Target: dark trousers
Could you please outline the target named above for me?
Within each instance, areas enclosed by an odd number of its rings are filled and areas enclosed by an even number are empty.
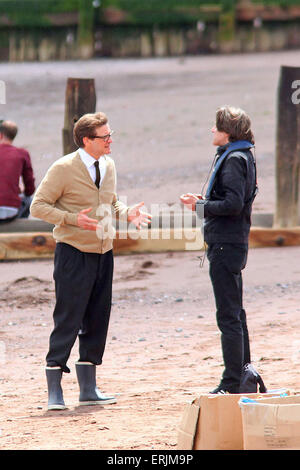
[[[50,336],[48,353],[46,358],[47,366],[60,366],[64,372],[70,372],[66,364],[76,339],[79,338],[79,361],[90,362],[97,365],[101,364],[105,347],[111,308],[113,269],[113,254],[112,250],[104,254],[88,253],[82,252],[68,244],[58,243],[56,247],[54,262],[54,274],[56,298],[56,303],[53,315],[54,323],[54,328]]]
[[[209,246],[207,254],[210,264],[209,270],[215,298],[216,306],[216,314],[217,324],[221,332],[221,341],[224,364],[225,368],[222,376],[221,385],[233,394],[238,392],[243,365],[250,362],[250,353],[249,338],[245,311],[243,308],[243,293],[242,276],[241,271],[245,268],[247,259],[248,249],[248,245],[224,243],[225,244],[213,244]]]

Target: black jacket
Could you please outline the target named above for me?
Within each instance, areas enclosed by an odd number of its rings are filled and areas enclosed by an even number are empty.
[[[200,205],[204,204],[204,239],[208,245],[215,243],[240,243],[247,244],[248,240],[251,223],[251,215],[252,205],[256,192],[256,169],[254,159],[251,150],[233,150],[225,159],[217,173],[209,199],[197,201],[196,209],[199,216],[201,213]],[[217,148],[217,153],[219,158],[225,150],[227,146]]]

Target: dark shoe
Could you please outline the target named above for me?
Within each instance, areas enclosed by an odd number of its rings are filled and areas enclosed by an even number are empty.
[[[56,368],[57,367],[46,367],[46,374],[48,389],[48,410],[58,410],[67,409],[64,402],[62,388],[61,389],[62,370],[60,367]]]
[[[234,394],[239,393],[239,391],[235,389],[227,387],[225,387],[221,384],[213,390],[208,393],[213,394]]]
[[[80,389],[80,393],[79,400],[80,405],[102,405],[113,404],[117,402],[116,398],[112,396],[106,396],[102,394],[99,390],[96,385],[96,365],[89,363],[82,363],[78,362],[76,365],[76,372],[79,385]]]

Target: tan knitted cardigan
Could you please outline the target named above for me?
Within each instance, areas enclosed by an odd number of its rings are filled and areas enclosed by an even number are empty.
[[[67,243],[84,252],[99,253],[104,253],[112,249],[114,235],[111,223],[111,215],[115,214],[117,218],[127,219],[128,207],[117,199],[116,188],[116,173],[114,161],[110,157],[105,156],[107,164],[106,172],[99,190],[92,179],[78,152],[77,151],[59,159],[51,166],[37,189],[32,202],[30,211],[33,216],[54,224],[53,234],[55,241]],[[92,209],[87,215],[92,218],[99,220],[99,228],[96,232],[82,229],[77,225],[77,218],[79,211],[92,207]]]

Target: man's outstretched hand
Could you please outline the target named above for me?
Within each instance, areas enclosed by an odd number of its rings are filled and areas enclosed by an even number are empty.
[[[128,223],[133,223],[136,227],[136,228],[140,230],[142,226],[148,226],[151,222],[152,216],[149,214],[140,210],[141,207],[144,206],[144,202],[141,202],[129,208],[127,216]],[[96,231],[99,223],[98,219],[92,219],[87,215],[93,208],[87,208],[80,211],[77,217],[77,224],[81,229],[87,230]]]
[[[133,223],[139,231],[141,228],[141,226],[147,226],[151,223],[152,215],[149,214],[140,210],[141,207],[144,206],[144,202],[141,202],[129,208],[128,212],[128,216],[127,218],[128,222]]]
[[[200,194],[187,193],[180,196],[180,198],[181,202],[189,209],[193,211],[195,211],[196,203],[199,199],[203,199],[203,196]]]

